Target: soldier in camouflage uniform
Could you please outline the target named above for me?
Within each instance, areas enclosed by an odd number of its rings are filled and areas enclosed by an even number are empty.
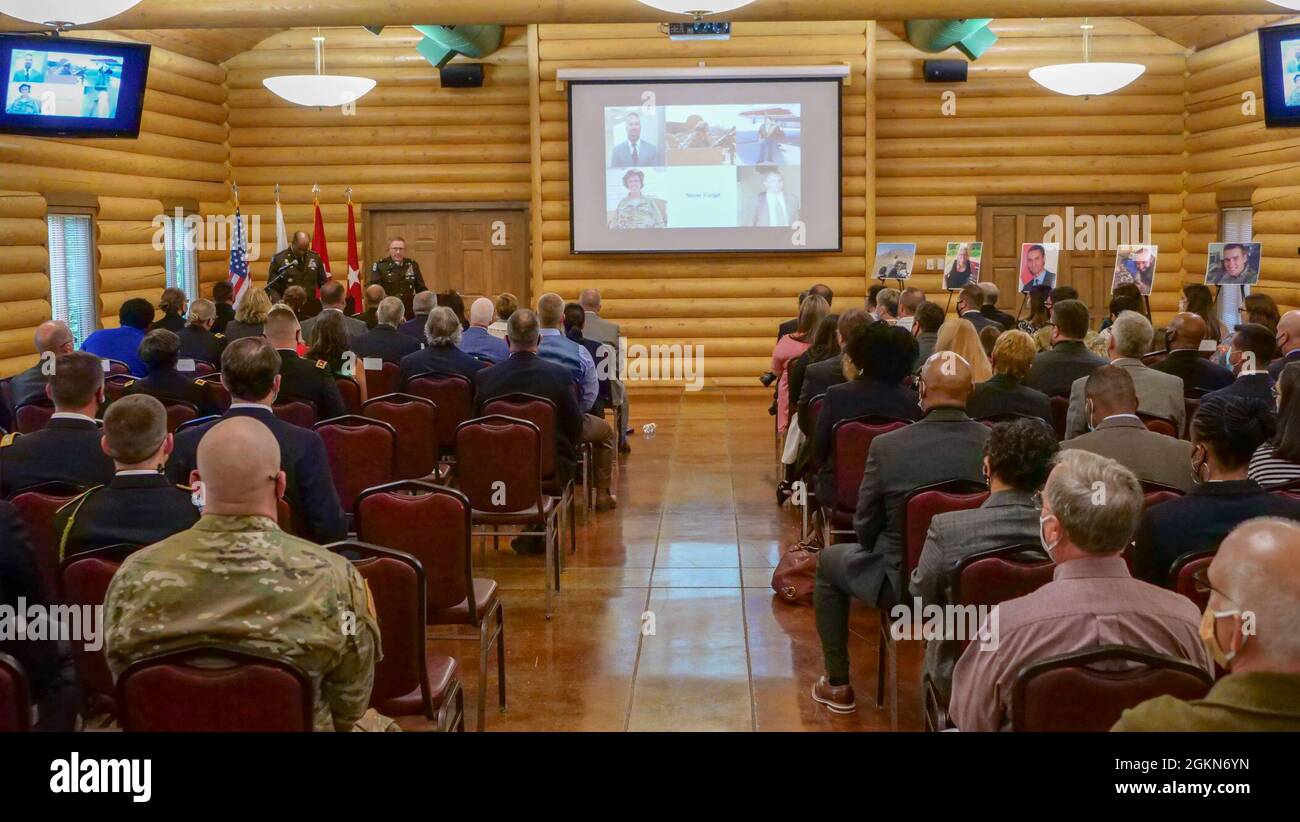
[[[368,707],[380,642],[378,625],[366,582],[345,558],[281,531],[276,524],[276,502],[286,487],[276,441],[264,424],[249,418],[230,418],[215,425],[200,442],[193,480],[201,482],[205,514],[194,527],[132,554],[113,578],[105,602],[105,655],[115,678],[129,665],[142,658],[201,645],[210,645],[280,658],[301,668],[313,683],[316,731],[351,731]]]
[[[413,299],[416,294],[427,290],[422,275],[419,263],[405,257],[406,244],[403,238],[394,238],[389,245],[390,256],[373,264],[368,284],[382,286],[386,295],[400,298],[403,302],[406,315],[410,316],[413,312]]]

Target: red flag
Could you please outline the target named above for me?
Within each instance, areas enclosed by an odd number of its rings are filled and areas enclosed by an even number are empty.
[[[315,200],[315,209],[312,248],[321,258],[325,269],[327,279],[332,277],[322,214],[318,196]],[[314,295],[319,299],[319,288]]]
[[[353,204],[349,193],[348,204],[348,229],[347,233],[348,251],[348,277],[347,275],[349,297],[354,311],[359,311],[362,304],[362,288],[360,280],[360,266]]]

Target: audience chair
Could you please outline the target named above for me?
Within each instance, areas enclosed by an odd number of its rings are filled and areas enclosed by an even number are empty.
[[[379,369],[362,368],[368,397],[378,397],[383,395],[395,393],[401,390],[401,370],[399,364],[383,360]]]
[[[124,560],[142,546],[121,544],[79,553],[64,560],[61,567],[61,582],[65,602],[70,605],[96,607],[104,605],[107,591],[113,577]],[[88,650],[83,643],[73,642],[71,646],[87,714],[99,711],[114,714],[117,708],[116,693],[111,672],[107,664],[103,649]]]
[[[30,689],[27,678],[20,664],[15,658],[0,652],[0,733],[27,732],[32,730],[32,709]]]
[[[310,677],[298,667],[284,660],[211,646],[198,647],[141,659],[123,670],[116,687],[122,728],[128,732],[311,732],[314,728],[314,698]],[[210,667],[215,661],[227,663],[220,667]]]
[[[558,413],[553,403],[546,398],[524,393],[516,393],[499,397],[485,404],[482,410],[482,417],[498,416],[529,421],[535,425],[540,433],[542,445],[541,462],[543,485],[543,492],[550,496],[559,497],[560,516],[567,520],[570,537],[570,552],[576,552],[576,520],[574,483],[572,479],[561,483],[558,471],[558,443],[556,431]],[[463,453],[458,444],[457,453]],[[556,573],[561,569],[557,564]]]
[[[272,407],[273,413],[279,419],[299,427],[311,429],[317,424],[318,414],[314,403],[302,400],[286,399],[284,401],[275,403]]]
[[[47,400],[39,400],[23,405],[17,408],[14,415],[14,422],[17,433],[30,434],[45,428],[53,414],[55,409],[52,403]]]
[[[1156,697],[1166,695],[1189,701],[1203,699],[1213,682],[1212,677],[1200,668],[1186,661],[1130,647],[1111,645],[1055,656],[1026,666],[1015,678],[1011,701],[1011,724],[1014,731],[1099,732],[1110,730],[1124,710]]]
[[[221,381],[221,376],[218,371],[196,379],[196,382],[206,389],[220,412],[224,414],[228,411],[232,402],[232,398],[229,391]]]
[[[166,411],[167,421],[167,428],[170,434],[176,432],[181,425],[199,418],[197,406],[189,402],[160,398]]]
[[[402,393],[395,393],[368,399],[362,407],[362,416],[388,423],[397,435],[395,479],[423,479],[435,474],[438,468],[437,409],[431,400]]]
[[[837,422],[832,429],[832,453],[834,457],[834,499],[819,501],[823,531],[823,545],[833,544],[836,534],[856,539],[852,524],[870,446],[875,437],[909,425],[910,421],[882,416],[864,416]]]
[[[138,379],[128,374],[111,374],[104,377],[104,390],[107,401],[111,403],[121,399],[125,394],[125,387]]]
[[[357,538],[364,543],[410,554],[423,570],[426,595],[425,615],[429,626],[471,626],[479,630],[479,670],[476,732],[485,729],[487,660],[493,643],[497,644],[498,696],[501,711],[506,707],[504,611],[496,581],[473,576],[471,504],[464,494],[452,489],[414,481],[399,481],[366,490],[356,501]]]
[[[1153,368],[1163,362],[1168,357],[1169,351],[1154,351],[1146,354],[1141,357],[1141,362],[1148,367]]]
[[[363,415],[361,385],[354,377],[336,376],[335,382],[341,396],[348,414]]]
[[[352,516],[357,497],[367,489],[391,483],[395,478],[397,435],[392,425],[378,420],[352,415],[347,415],[318,422],[313,428],[324,440],[332,478],[345,514]]]
[[[436,417],[440,458],[443,462],[454,463],[457,426],[474,416],[474,385],[467,377],[455,374],[426,373],[409,380],[403,389],[405,393],[424,398],[434,403],[437,412]]]
[[[201,417],[183,422],[178,425],[173,433],[180,434],[186,431],[214,423],[222,418],[217,415],[208,415],[210,416]]]
[[[130,367],[124,362],[112,359],[100,358],[109,364],[108,368],[105,372],[106,377],[113,375],[130,374]]]
[[[1052,427],[1056,434],[1058,441],[1064,440],[1068,422],[1069,397],[1065,395],[1054,395],[1049,398],[1051,407]]]
[[[1175,561],[1170,570],[1168,587],[1192,601],[1201,612],[1208,606],[1209,592],[1205,586],[1203,576],[1207,571],[1216,553],[1215,549],[1185,553]]]
[[[1184,495],[1177,489],[1160,487],[1158,483],[1141,482],[1144,494],[1144,501],[1143,510],[1144,512],[1153,506]],[[1152,487],[1149,490],[1148,485]]]
[[[180,372],[189,375],[196,379],[206,377],[217,372],[217,366],[210,362],[198,359],[191,359],[194,366],[192,370],[183,370]]]
[[[58,535],[54,534],[54,516],[59,509],[79,496],[85,489],[79,486],[61,482],[49,482],[30,487],[15,494],[11,499],[28,530],[29,543],[33,552],[35,563],[40,573],[47,598],[52,602],[60,600]]]
[[[1138,412],[1138,416],[1148,430],[1174,438],[1178,438],[1181,433],[1173,421],[1162,417]]]
[[[1183,492],[1180,489],[1157,482],[1143,479],[1139,481],[1141,489],[1144,495],[1155,494],[1169,494],[1175,496],[1182,496]],[[1163,501],[1168,497],[1162,497],[1159,501]]]

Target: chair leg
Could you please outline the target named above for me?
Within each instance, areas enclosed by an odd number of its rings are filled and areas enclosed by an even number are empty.
[[[883,611],[880,617],[881,621],[878,639],[877,680],[876,697],[876,706],[879,710],[883,706],[884,694],[886,682],[886,670],[889,638],[885,626],[885,617]]]
[[[502,713],[506,711],[506,676],[505,653],[504,606],[498,600],[497,607],[497,651],[498,673],[499,708]]]
[[[549,532],[546,537],[545,548],[545,618],[549,620],[552,614],[552,580],[553,544]]]
[[[566,518],[570,537],[570,553],[576,553],[576,517],[574,507],[571,500],[569,513]],[[585,526],[590,524],[590,517],[587,517],[584,522]]]
[[[487,662],[489,650],[488,643],[488,622],[485,618],[480,620],[480,648],[477,713],[477,732],[484,732],[485,726],[486,686]]]
[[[555,547],[556,559],[554,570],[554,583],[557,594],[561,591],[561,575],[563,560],[562,539],[563,531],[559,511],[557,511],[546,528]]]
[[[462,686],[458,691],[456,696],[457,714],[456,730],[462,733],[466,732],[465,731],[464,690]]]

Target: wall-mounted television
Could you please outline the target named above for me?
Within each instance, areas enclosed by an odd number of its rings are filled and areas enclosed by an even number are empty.
[[[4,95],[0,121],[0,133],[72,137],[138,137],[151,48],[147,45],[38,35],[0,35],[0,76]]]
[[[1266,125],[1270,128],[1300,126],[1300,23],[1260,29],[1258,33]]]

